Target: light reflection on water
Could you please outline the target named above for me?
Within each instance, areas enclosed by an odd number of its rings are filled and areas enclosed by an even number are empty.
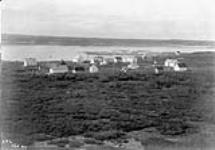
[[[135,51],[139,50],[149,52],[163,52],[167,51],[174,52],[179,50],[180,51],[184,52],[203,51],[215,51],[215,48],[207,47],[178,47],[119,47],[113,46],[109,47],[89,46],[56,46],[36,45],[9,45],[5,45],[1,47],[2,59],[5,60],[22,60],[25,58],[29,57],[33,57],[39,60],[60,60],[58,59],[70,60],[77,55],[88,51],[92,52],[105,51],[109,51],[107,52],[114,51]]]

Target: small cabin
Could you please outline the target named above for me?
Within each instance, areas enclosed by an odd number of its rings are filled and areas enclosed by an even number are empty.
[[[184,63],[178,62],[180,63],[178,63],[173,67],[174,69],[174,71],[183,72],[183,71],[187,71],[188,69],[187,70],[187,65]]]
[[[188,70],[186,64],[181,62],[176,59],[167,59],[164,64],[165,67],[168,67],[173,68],[174,71],[187,71]]]
[[[81,66],[75,66],[73,70],[72,69],[72,73],[80,73],[85,72],[85,67]]]
[[[50,68],[49,69],[49,74],[63,73],[67,73],[69,70],[67,65],[58,65],[58,66]]]
[[[169,67],[173,67],[177,65],[178,64],[178,60],[176,59],[166,59],[164,63],[164,66]]]
[[[93,65],[89,67],[89,72],[92,73],[97,73],[99,70],[97,66],[95,65]]]
[[[24,67],[31,66],[37,66],[37,63],[36,58],[25,58],[24,61]]]
[[[122,58],[122,62],[127,63],[132,63],[137,62],[137,58],[136,58],[132,56],[126,56]]]

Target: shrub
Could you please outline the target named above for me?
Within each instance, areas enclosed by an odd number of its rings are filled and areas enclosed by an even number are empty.
[[[126,135],[125,134],[125,133],[121,131],[115,130],[110,130],[106,131],[94,132],[89,132],[84,135],[87,137],[91,137],[97,140],[103,141],[106,140],[116,139],[121,138]]]

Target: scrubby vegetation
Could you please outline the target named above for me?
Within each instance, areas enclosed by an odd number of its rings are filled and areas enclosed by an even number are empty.
[[[190,55],[185,56],[185,60],[189,60],[193,68],[193,71],[181,73],[168,72],[158,75],[152,73],[130,72],[125,74],[117,72],[115,73],[104,73],[90,74],[86,73],[82,74],[41,75],[35,75],[20,71],[22,66],[17,62],[4,62],[3,67],[3,90],[2,94],[3,101],[2,106],[4,106],[1,113],[5,114],[3,118],[3,123],[4,131],[10,134],[11,138],[25,144],[28,144],[35,140],[39,140],[37,134],[41,133],[49,137],[64,137],[74,135],[83,135],[88,137],[92,137],[98,140],[115,139],[125,136],[126,132],[143,129],[149,127],[155,127],[161,134],[172,135],[179,135],[197,131],[197,128],[191,123],[204,120],[204,110],[199,108],[204,102],[203,97],[210,92],[214,85],[214,73],[211,69],[205,70],[205,67],[209,67],[214,66],[214,57],[207,55],[203,62],[210,65],[205,65],[199,69],[195,69],[200,60]],[[24,138],[18,138],[14,135],[20,135]],[[201,54],[196,56],[202,56]]]

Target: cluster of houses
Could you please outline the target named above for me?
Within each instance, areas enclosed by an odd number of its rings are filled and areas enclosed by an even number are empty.
[[[78,62],[74,62],[73,66],[72,67],[67,64],[62,60],[61,62],[47,62],[42,64],[37,62],[38,61],[34,58],[27,58],[25,59],[24,60],[24,67],[28,72],[37,73],[37,72],[49,74],[53,74],[66,73],[71,71],[73,73],[77,73],[86,71],[86,69],[88,69],[90,73],[95,73],[99,71],[98,67],[94,64],[89,64],[86,68],[86,64],[85,66],[78,64]]]
[[[29,71],[34,73],[37,72],[46,72],[47,74],[66,73],[71,71],[73,73],[86,72],[87,69],[89,73],[95,73],[99,71],[99,66],[102,66],[110,64],[123,63],[129,63],[128,68],[133,69],[139,68],[138,67],[137,62],[137,58],[133,56],[125,56],[127,57],[115,56],[110,57],[104,56],[99,56],[97,55],[89,57],[89,56],[78,55],[72,59],[72,65],[69,65],[63,61],[59,62],[46,62],[45,64],[41,65],[41,63],[39,64],[35,58],[28,58],[24,59],[24,68]]]
[[[86,55],[79,55],[73,58],[72,60],[72,64],[69,65],[62,60],[61,62],[47,62],[43,65],[39,64],[35,58],[26,58],[24,61],[24,65],[25,69],[26,69],[33,72],[43,72],[49,74],[65,73],[69,72],[76,73],[84,72],[95,73],[99,72],[99,67],[111,64],[123,63],[124,65],[121,70],[122,72],[126,72],[129,70],[134,70],[139,68],[140,66],[139,67],[140,62],[146,60],[146,56],[145,54],[141,54],[139,55],[90,55],[92,56]],[[185,63],[182,62],[177,59],[166,59],[162,65],[158,65],[156,60],[153,57],[154,64],[153,64],[155,71],[155,73],[160,73],[163,68],[168,68],[174,71],[178,72],[187,71],[187,67]],[[179,55],[179,52],[177,52],[177,55]]]
[[[174,72],[175,71],[183,72],[181,71],[187,71],[187,67],[185,63],[182,62],[177,59],[166,59],[164,63],[165,68],[166,67],[170,67],[173,68]]]
[[[165,71],[169,71],[180,72],[184,72],[188,70],[188,68],[186,64],[178,59],[169,59],[169,58],[165,60],[163,65],[158,65],[155,61],[153,65],[155,70],[155,74],[158,74]]]

